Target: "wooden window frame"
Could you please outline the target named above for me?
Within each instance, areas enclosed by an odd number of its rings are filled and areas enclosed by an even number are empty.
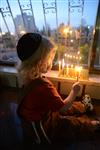
[[[92,74],[100,74],[100,68],[98,69],[94,67],[95,60],[96,56],[96,52],[98,44],[98,40],[100,42],[98,39],[100,38],[99,35],[100,37],[100,0],[99,0],[97,14],[95,27],[95,31],[93,41],[92,47],[90,51],[89,62],[89,73]]]

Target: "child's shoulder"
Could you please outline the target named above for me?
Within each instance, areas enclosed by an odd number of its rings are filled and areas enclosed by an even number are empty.
[[[43,84],[46,85],[51,85],[52,86],[53,85],[51,81],[49,80],[44,76],[43,75],[40,79]]]

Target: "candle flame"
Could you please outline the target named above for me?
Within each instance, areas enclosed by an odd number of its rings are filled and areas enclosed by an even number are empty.
[[[82,66],[75,66],[75,70],[78,72],[80,72],[82,70]]]
[[[66,67],[65,66],[65,62],[63,57],[62,62],[62,68]]]

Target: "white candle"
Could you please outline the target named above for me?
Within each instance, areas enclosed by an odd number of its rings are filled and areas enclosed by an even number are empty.
[[[61,61],[59,61],[59,73],[61,70]]]
[[[77,80],[78,82],[79,80],[79,79],[82,68],[81,66],[76,66],[75,69]]]
[[[62,62],[62,68],[63,70],[65,66],[65,62],[63,57]]]
[[[79,58],[80,52],[79,50],[77,53],[78,57],[77,55],[77,65],[79,65],[80,57]]]
[[[69,64],[67,64],[67,77],[69,74]]]
[[[79,68],[79,78],[80,78],[82,67],[81,65]]]

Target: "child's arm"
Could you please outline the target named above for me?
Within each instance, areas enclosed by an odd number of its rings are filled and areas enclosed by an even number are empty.
[[[73,84],[71,91],[67,98],[66,97],[64,101],[65,105],[61,108],[60,112],[64,112],[62,113],[66,112],[67,109],[71,106],[73,101],[74,101],[80,90],[80,87],[79,82],[75,82],[77,83]]]

